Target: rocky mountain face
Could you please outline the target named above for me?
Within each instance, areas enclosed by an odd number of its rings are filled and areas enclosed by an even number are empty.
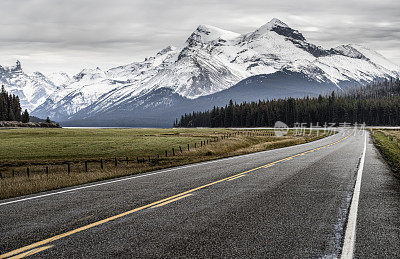
[[[23,70],[19,61],[17,61],[15,66],[11,66],[7,67],[0,66],[0,84],[4,85],[6,91],[12,94],[19,96],[21,105],[24,109],[27,109],[31,111],[44,102],[51,94],[60,88],[48,78],[44,75],[39,72],[37,72],[30,74],[26,74]]]
[[[171,125],[173,119],[183,113],[195,110],[212,108],[212,105],[224,105],[229,98],[237,101],[306,96],[344,89],[350,86],[363,84],[379,79],[400,76],[400,68],[376,52],[365,47],[357,45],[343,45],[330,49],[325,49],[311,43],[299,32],[276,18],[252,32],[241,34],[206,25],[200,25],[188,38],[181,48],[169,46],[141,62],[136,62],[107,70],[95,69],[86,69],[71,78],[53,80],[58,82],[55,91],[53,86],[46,92],[47,97],[31,114],[38,117],[48,117],[70,125],[77,124],[82,125],[99,123],[110,126],[116,123],[127,123],[131,126]]]

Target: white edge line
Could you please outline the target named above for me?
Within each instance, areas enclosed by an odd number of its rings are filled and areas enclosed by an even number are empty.
[[[0,203],[0,206],[2,206],[25,201],[46,197],[55,195],[62,194],[84,189],[115,183],[130,180],[159,174],[188,168],[208,164],[233,159],[256,155],[260,153],[266,153],[271,152],[282,149],[288,148],[292,148],[317,142],[320,140],[327,140],[324,138],[315,141],[301,144],[292,146],[275,149],[248,154],[219,159],[192,164],[184,166],[177,167],[151,173],[146,173],[129,177],[124,177],[120,179],[107,181],[105,182],[94,184],[78,187],[61,191],[54,192],[25,198],[13,200],[11,201]],[[327,138],[337,136],[341,136],[338,134],[334,134],[334,135],[326,137]]]
[[[356,228],[358,208],[362,177],[363,170],[365,159],[366,151],[367,137],[367,133],[365,132],[364,148],[357,174],[356,184],[355,185],[348,218],[343,245],[342,253],[341,254],[341,258],[345,259],[349,259],[353,258],[356,236]]]

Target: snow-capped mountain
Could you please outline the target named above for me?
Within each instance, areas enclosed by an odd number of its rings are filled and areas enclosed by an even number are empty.
[[[350,85],[363,84],[380,78],[399,77],[400,67],[393,63],[374,51],[360,45],[342,45],[328,50],[308,42],[300,32],[291,28],[277,18],[272,20],[251,33],[241,34],[206,25],[200,25],[188,38],[182,48],[168,47],[141,62],[137,62],[104,71],[100,69],[86,69],[67,81],[66,85],[50,95],[48,99],[34,111],[33,115],[41,117],[49,116],[55,120],[88,120],[92,118],[103,118],[109,116],[115,118],[117,111],[127,117],[139,119],[145,113],[156,118],[160,113],[157,107],[171,111],[175,109],[174,105],[185,103],[187,109],[203,108],[203,106],[192,106],[207,99],[210,103],[223,93],[229,96],[229,89],[238,84],[241,94],[246,92],[245,86],[259,83],[261,78],[269,91],[255,89],[247,95],[261,99],[316,94],[333,90],[340,90]],[[302,83],[297,87],[284,85],[284,81],[277,80],[276,75],[283,76],[287,82],[288,75],[295,75],[314,87],[307,87]],[[280,87],[268,85],[264,81],[273,78]],[[271,77],[258,77],[261,75],[275,75]],[[218,106],[226,103],[217,103]],[[245,81],[248,77],[252,80]]]
[[[26,74],[23,70],[19,61],[17,61],[15,66],[11,66],[7,67],[0,66],[0,84],[4,85],[5,89],[10,93],[19,96],[21,105],[23,109],[34,110],[38,106],[44,102],[51,94],[60,88],[48,78],[40,72],[35,72],[31,74]]]
[[[63,72],[56,72],[46,75],[49,80],[54,84],[58,86],[61,86],[68,85],[71,79],[69,75],[67,73]]]

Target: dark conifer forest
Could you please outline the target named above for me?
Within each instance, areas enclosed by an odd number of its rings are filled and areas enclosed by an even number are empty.
[[[329,95],[315,97],[279,99],[237,104],[231,101],[224,107],[215,107],[211,110],[203,112],[195,112],[183,115],[180,119],[175,121],[174,127],[272,127],[276,121],[280,121],[285,122],[288,126],[293,126],[297,123],[310,123],[322,125],[326,123],[345,123],[358,124],[363,123],[376,126],[382,125],[389,126],[396,126],[400,125],[400,81],[398,79],[381,82],[377,82],[360,88],[353,88],[345,92],[333,92]]]
[[[26,109],[23,113],[20,105],[20,101],[18,96],[9,94],[6,92],[4,86],[2,86],[0,94],[0,121],[16,121],[29,122],[29,114],[27,110]]]

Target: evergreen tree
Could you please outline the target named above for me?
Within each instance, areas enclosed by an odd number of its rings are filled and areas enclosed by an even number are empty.
[[[29,115],[26,110],[27,115],[27,119],[23,117],[22,110],[20,104],[20,100],[18,96],[12,94],[8,94],[5,89],[3,85],[1,88],[0,97],[0,121],[22,121],[24,120],[29,121]]]
[[[365,123],[368,125],[400,125],[400,79],[371,84],[360,88],[353,88],[345,92],[337,93],[333,92],[327,96],[318,95],[318,97],[294,98],[262,101],[247,103],[237,104],[230,100],[229,104],[224,107],[215,107],[210,111],[185,114],[177,124],[182,127],[238,127],[273,126],[276,121],[282,121],[291,126],[298,122],[303,122],[322,125],[326,123],[333,123],[337,124],[345,122],[353,124]]]
[[[26,108],[22,115],[22,122],[25,123],[29,122],[30,119],[28,111],[27,112]]]

